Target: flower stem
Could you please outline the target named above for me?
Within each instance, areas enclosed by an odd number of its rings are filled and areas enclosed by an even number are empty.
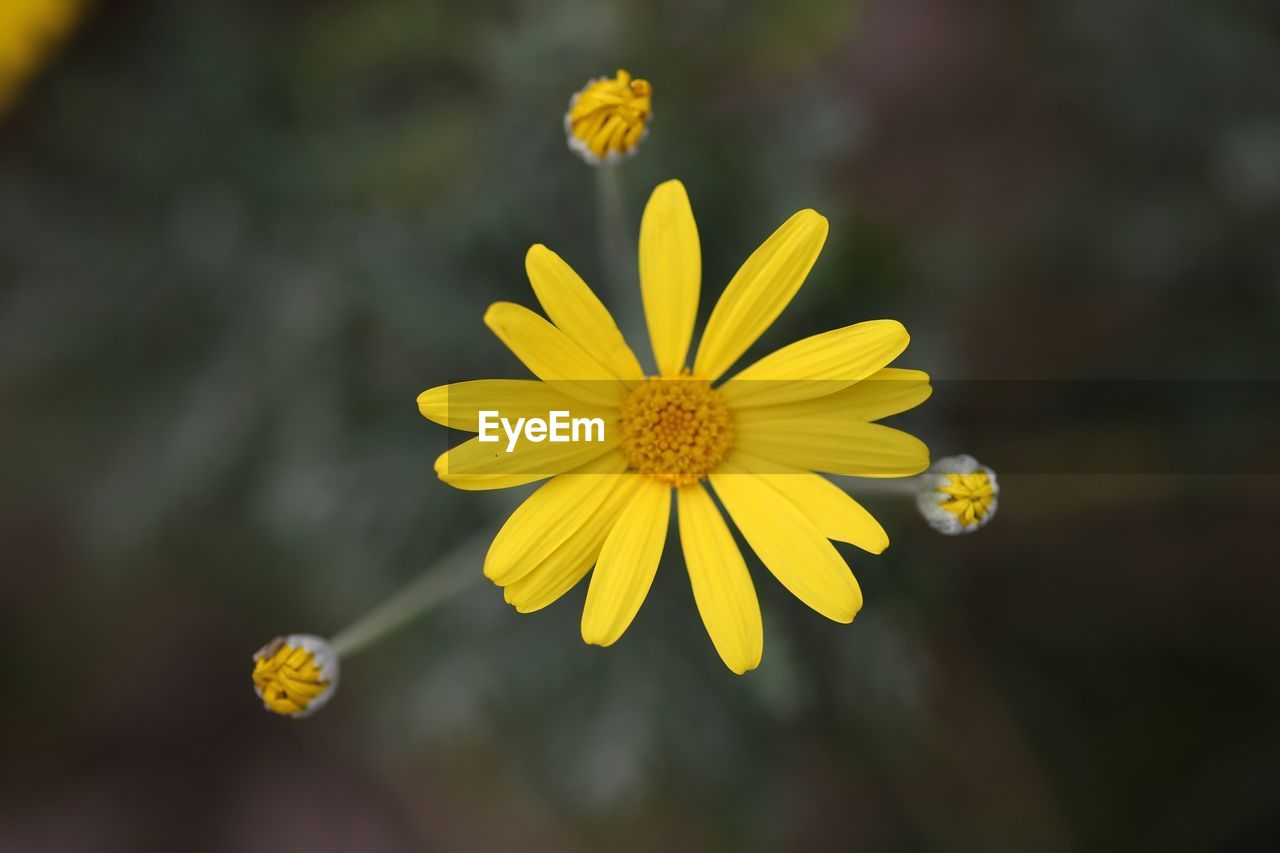
[[[597,202],[597,229],[601,266],[615,301],[615,316],[620,317],[621,331],[628,340],[636,341],[643,330],[640,320],[643,316],[637,277],[637,260],[634,242],[627,237],[630,233],[626,221],[624,199],[617,164],[603,163],[595,167]]]
[[[915,495],[922,483],[922,475],[911,477],[893,478],[840,477],[840,481],[854,497],[865,495]]]
[[[437,561],[417,578],[336,635],[330,644],[336,654],[343,659],[348,658],[413,620],[452,598],[476,582],[482,575],[478,569],[493,534],[487,529],[466,541]]]

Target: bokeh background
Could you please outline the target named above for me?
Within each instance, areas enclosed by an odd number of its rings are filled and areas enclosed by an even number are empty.
[[[853,850],[866,851],[1260,851],[1280,848],[1280,696],[1273,455],[1227,470],[1180,471],[1173,460],[1072,472],[1082,441],[1142,454],[1146,428],[1085,410],[1076,425],[995,430],[947,381],[1160,380],[1174,391],[1173,415],[1194,413],[1217,380],[1275,381],[1280,310],[1280,6],[1264,0],[967,0],[729,2],[119,0],[84,10],[59,43],[22,36],[5,14],[55,0],[0,0],[0,61],[11,62],[0,140],[0,850],[7,851]],[[526,247],[544,241],[599,284],[594,175],[565,149],[560,119],[570,92],[621,66],[653,81],[656,113],[649,140],[620,173],[632,229],[650,187],[671,176],[687,183],[705,247],[703,314],[741,261],[791,211],[812,205],[831,219],[831,238],[806,286],[758,350],[857,319],[897,317],[914,333],[903,363],[939,378],[936,401],[900,420],[941,455],[969,451],[1002,473],[1000,517],[974,537],[941,538],[902,499],[867,497],[895,543],[881,558],[849,553],[867,600],[853,626],[826,624],[755,567],[768,640],[761,669],[741,679],[726,672],[702,631],[679,560],[667,560],[631,631],[610,651],[584,647],[577,631],[583,587],[539,615],[517,616],[486,583],[348,663],[336,701],[305,723],[265,715],[249,687],[250,653],[279,632],[333,633],[509,510],[517,495],[450,491],[431,472],[446,436],[416,413],[416,393],[444,381],[523,373],[480,321],[491,300],[533,301],[521,268]],[[1188,445],[1224,438],[1204,424]],[[634,295],[603,291],[621,312]]]

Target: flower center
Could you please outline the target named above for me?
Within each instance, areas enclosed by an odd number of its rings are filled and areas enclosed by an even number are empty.
[[[312,650],[299,646],[291,645],[281,637],[257,653],[253,675],[253,680],[267,708],[277,714],[294,715],[305,711],[312,702],[327,691],[331,684]]]
[[[970,526],[978,524],[988,513],[994,499],[994,489],[988,476],[983,470],[967,474],[946,473],[947,484],[938,489],[950,498],[940,503],[941,508],[954,515],[962,526]]]
[[[704,477],[722,461],[732,445],[733,431],[730,412],[721,396],[704,379],[680,378],[650,378],[633,391],[621,406],[622,450],[632,469],[674,486],[688,485]]]

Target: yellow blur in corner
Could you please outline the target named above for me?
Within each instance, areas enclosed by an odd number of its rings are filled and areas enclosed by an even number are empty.
[[[0,118],[8,113],[29,81],[46,63],[60,42],[64,39],[81,17],[86,5],[85,0],[0,0]]]

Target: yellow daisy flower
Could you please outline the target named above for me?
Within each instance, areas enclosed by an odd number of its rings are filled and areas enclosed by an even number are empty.
[[[513,421],[563,411],[605,424],[602,439],[552,442],[528,430],[509,444],[480,434],[442,454],[434,467],[441,480],[460,489],[496,489],[548,479],[509,517],[489,548],[483,570],[519,612],[535,611],[552,603],[591,572],[580,632],[587,643],[608,647],[624,633],[647,595],[665,545],[673,498],[682,548],[696,604],[714,646],[727,667],[739,675],[758,666],[764,646],[761,614],[751,577],[718,502],[770,572],[801,601],[831,620],[848,624],[863,604],[859,586],[832,539],[878,554],[888,546],[888,535],[865,509],[820,473],[884,478],[916,475],[930,466],[927,446],[911,435],[872,422],[920,404],[932,392],[926,373],[886,367],[908,346],[907,330],[892,319],[864,322],[809,337],[779,350],[719,382],[794,297],[821,251],[829,226],[813,209],[796,212],[755,251],[727,285],[710,316],[690,367],[688,360],[700,293],[701,259],[698,233],[685,188],[670,180],[654,190],[640,223],[639,264],[642,298],[658,375],[647,376],[604,305],[566,263],[542,244],[531,247],[525,263],[533,289],[549,320],[517,304],[498,302],[486,312],[485,323],[539,379],[467,381],[427,390],[417,400],[425,417],[455,429],[480,432],[483,418],[496,412]]]

